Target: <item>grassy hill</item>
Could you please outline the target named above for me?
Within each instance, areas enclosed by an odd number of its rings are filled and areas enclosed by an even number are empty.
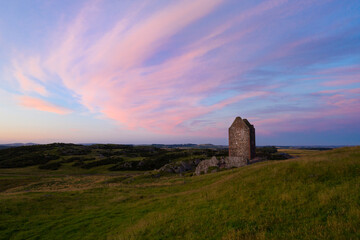
[[[0,168],[20,168],[32,166],[32,173],[40,171],[37,169],[50,170],[60,170],[56,173],[98,173],[102,172],[131,170],[146,171],[157,169],[166,164],[183,161],[203,160],[212,156],[224,156],[228,154],[228,149],[179,149],[173,148],[169,149],[152,146],[141,146],[108,144],[96,144],[88,146],[72,144],[58,143],[52,143],[54,144],[15,147],[15,148],[0,149]]]
[[[107,170],[108,166],[96,166],[97,171],[90,174],[83,169],[76,172],[65,164],[57,171],[39,169],[37,165],[21,168],[0,169],[0,239],[7,239],[356,239],[360,237],[360,147],[334,149],[330,151],[312,151],[290,160],[262,162],[235,169],[199,176],[187,176],[171,175],[159,177],[139,171],[121,171],[111,172]]]

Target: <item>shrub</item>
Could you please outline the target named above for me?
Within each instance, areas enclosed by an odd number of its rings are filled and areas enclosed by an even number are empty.
[[[38,153],[30,153],[26,155],[21,155],[17,157],[12,157],[2,161],[0,161],[0,168],[11,168],[24,167],[41,164],[44,164],[50,161],[52,159],[47,158],[44,154]]]
[[[125,161],[127,162],[122,162],[115,165],[109,168],[108,170],[113,171],[131,170],[139,170],[135,167],[138,165],[139,161]]]
[[[85,164],[84,163],[81,159],[80,161],[77,161],[71,165],[74,167],[81,167]]]
[[[289,154],[285,153],[277,153],[275,154],[271,154],[268,158],[268,160],[285,160],[291,158],[291,156]]]
[[[125,160],[121,158],[107,158],[100,160],[91,162],[84,164],[81,165],[81,168],[88,169],[95,167],[104,165],[113,164],[117,163],[122,162]]]
[[[59,154],[64,156],[79,155],[86,155],[90,153],[91,151],[92,150],[88,147],[79,145],[80,146],[72,147],[74,146],[68,147],[70,146],[60,148],[59,150]]]
[[[59,169],[61,167],[61,163],[59,162],[55,162],[53,163],[49,163],[44,165],[40,165],[39,168],[40,169],[55,170]]]

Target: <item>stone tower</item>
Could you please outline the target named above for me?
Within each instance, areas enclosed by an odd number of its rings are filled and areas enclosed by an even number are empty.
[[[250,124],[250,122],[246,119],[242,119],[237,116],[233,123],[229,129],[229,160],[234,163],[232,165],[242,166],[248,164],[250,159],[255,158],[255,130],[254,126]]]

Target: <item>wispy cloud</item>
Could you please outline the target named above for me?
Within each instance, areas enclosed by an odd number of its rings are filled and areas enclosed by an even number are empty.
[[[31,97],[27,96],[21,96],[20,98],[19,96],[19,101],[20,105],[24,107],[31,108],[41,111],[49,112],[59,114],[68,114],[72,112],[71,110],[51,103],[38,98]]]
[[[298,2],[275,0],[256,3],[252,1],[234,1],[230,3],[222,0],[185,0],[153,6],[146,3],[139,5],[135,3],[120,15],[108,22],[101,0],[89,3],[70,21],[55,29],[43,50],[27,57],[15,55],[11,67],[13,75],[19,85],[19,92],[25,95],[21,98],[21,105],[44,111],[65,114],[71,111],[51,103],[54,86],[65,87],[74,97],[71,101],[80,103],[92,112],[100,113],[127,129],[145,129],[151,132],[167,134],[218,135],[227,127],[223,124],[207,124],[199,119],[215,112],[221,112],[223,119],[232,119],[235,115],[250,114],[261,134],[269,134],[280,131],[300,131],[310,126],[302,123],[299,119],[333,123],[332,118],[341,114],[352,121],[356,118],[350,109],[358,107],[357,95],[348,91],[346,95],[333,92],[334,88],[344,87],[355,88],[359,81],[359,66],[356,62],[356,51],[359,47],[356,41],[356,24],[339,29],[337,19],[319,13],[333,4],[337,6],[333,1],[317,1],[309,0]],[[99,29],[99,20],[107,23]]]
[[[28,63],[28,69],[24,69],[18,65],[17,61],[13,63],[13,73],[12,71],[13,76],[18,82],[20,86],[20,90],[26,93],[36,93],[44,96],[48,95],[48,93],[45,87],[39,81],[43,80],[43,75],[42,77],[41,69],[36,66],[34,62],[34,59],[29,59],[27,63]]]

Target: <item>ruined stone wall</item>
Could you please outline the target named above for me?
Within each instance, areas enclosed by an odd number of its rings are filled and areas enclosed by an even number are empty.
[[[255,129],[253,125],[251,125],[247,119],[242,119],[239,117],[237,117],[229,129],[229,160],[235,164],[240,166],[248,164],[249,160],[255,157]]]
[[[203,173],[207,173],[210,168],[213,169],[210,171],[217,171],[217,169],[229,168],[236,167],[240,167],[249,164],[250,160],[255,157],[255,130],[254,126],[250,124],[248,120],[244,119],[244,120],[237,116],[233,123],[229,129],[229,157],[223,157],[218,160],[216,157],[200,162],[195,170],[195,174],[199,175]]]
[[[236,122],[230,127],[229,132],[229,157],[232,158],[238,158],[238,160],[243,161],[250,159],[250,129],[244,124],[240,122]],[[239,120],[234,120],[237,121]]]
[[[227,168],[238,167],[244,166],[248,164],[249,164],[249,159],[246,157],[229,157],[231,156],[224,158],[225,167]]]
[[[255,129],[252,124],[252,128],[250,128],[250,159],[252,159],[256,157],[256,150],[255,135]]]
[[[245,119],[243,120],[245,124],[249,127],[250,135],[250,159],[256,158],[255,157],[256,150],[255,135],[255,129],[253,125],[251,124],[250,123],[247,119]]]

